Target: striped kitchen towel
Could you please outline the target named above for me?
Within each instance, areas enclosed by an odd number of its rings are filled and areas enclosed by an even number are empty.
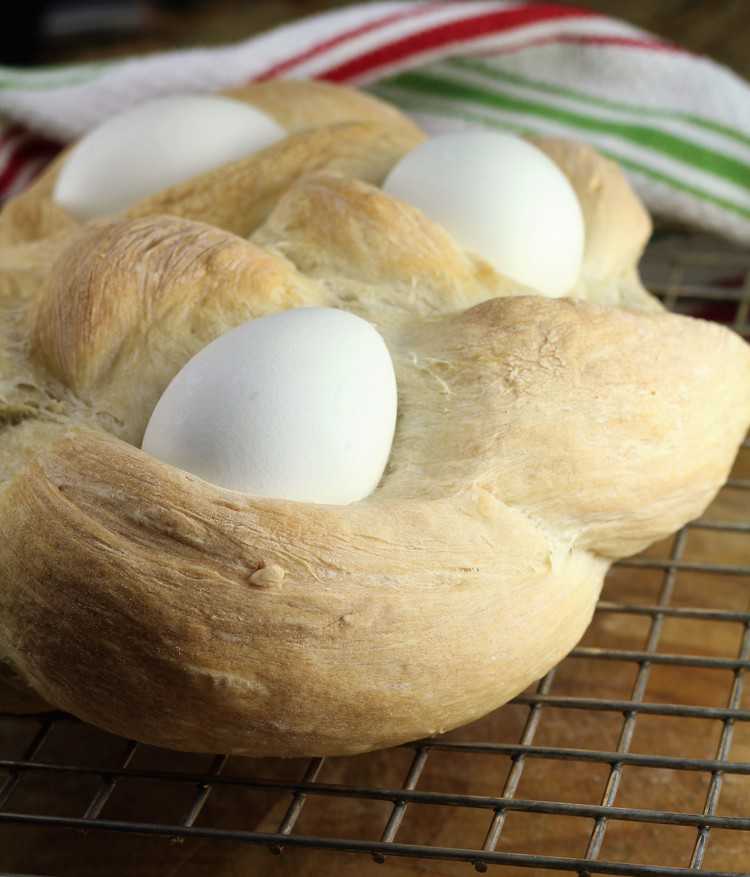
[[[476,125],[584,139],[621,163],[653,212],[709,230],[741,243],[750,243],[750,88],[745,81],[715,62],[689,53],[629,24],[576,7],[558,4],[503,2],[424,2],[379,2],[357,5],[308,18],[236,44],[218,48],[170,52],[126,60],[23,71],[0,67],[0,198],[18,193],[60,147],[116,112],[146,98],[175,93],[212,91],[247,82],[278,77],[315,78],[361,86],[404,108],[430,133]]]

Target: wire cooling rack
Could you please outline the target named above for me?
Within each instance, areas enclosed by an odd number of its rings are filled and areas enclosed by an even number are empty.
[[[293,857],[295,847],[330,851],[323,874],[346,853],[360,853],[359,871],[402,857],[433,861],[434,873],[458,874],[500,865],[496,873],[561,873],[629,875],[750,874],[750,699],[742,687],[750,659],[750,446],[746,440],[728,484],[706,515],[642,556],[618,564],[608,578],[590,631],[573,654],[533,687],[489,718],[443,737],[360,758],[280,762],[169,753],[107,735],[62,714],[22,717],[0,714],[0,833],[0,866],[52,874],[56,853],[38,860],[30,853],[43,843],[63,844],[62,835],[77,834],[84,852],[96,837],[157,836],[183,842],[196,838],[219,847],[253,851],[256,873],[270,873],[275,861],[267,850]],[[649,248],[641,268],[647,285],[673,310],[722,321],[750,338],[750,255],[714,241],[663,232]]]

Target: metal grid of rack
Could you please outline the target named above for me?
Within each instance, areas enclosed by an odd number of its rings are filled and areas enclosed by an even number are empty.
[[[277,777],[261,760],[238,772],[233,758],[196,756],[196,764],[138,760],[149,747],[100,734],[106,743],[98,763],[53,741],[96,732],[63,713],[21,718],[0,713],[0,827],[55,828],[240,842],[279,852],[296,847],[368,854],[377,863],[399,856],[466,864],[483,873],[491,864],[532,868],[536,872],[629,875],[737,875],[750,872],[750,842],[736,843],[740,835],[750,839],[750,714],[750,700],[743,688],[750,661],[750,442],[745,441],[735,471],[714,507],[666,543],[614,567],[597,610],[591,635],[562,664],[497,714],[515,716],[507,725],[484,724],[380,754],[378,781],[347,780],[347,759],[296,761],[297,777]],[[642,265],[645,282],[672,309],[726,322],[750,338],[750,255],[706,239],[664,234],[651,245]],[[321,835],[311,813],[335,800],[379,804],[380,818],[368,817],[364,834]],[[152,790],[166,784],[184,793],[168,817],[148,810],[118,817],[116,798],[125,785],[137,781]],[[264,794],[273,805],[262,821],[253,815],[251,824],[222,824],[211,803],[238,789],[248,795]],[[583,832],[561,832],[557,851],[543,841],[544,831],[520,831],[518,825],[547,817],[583,825]],[[55,789],[75,777],[78,804],[52,797],[24,797],[24,789],[36,776]],[[470,781],[481,759],[479,794],[464,783],[452,789],[449,771],[429,770],[437,759],[460,759]],[[481,830],[474,843],[444,843],[451,826],[470,811]],[[440,811],[440,829],[422,841],[408,824],[411,811]],[[572,781],[564,789],[556,771],[573,765]],[[545,765],[545,777],[535,785],[528,780],[537,764]],[[663,839],[675,827],[681,831],[681,849]],[[651,792],[669,788],[661,807]],[[564,741],[554,735],[562,726],[573,730]],[[598,788],[595,797],[582,794],[583,786]],[[667,785],[650,782],[658,774],[669,778]],[[695,778],[680,798],[684,777]],[[731,783],[731,797],[721,793]]]

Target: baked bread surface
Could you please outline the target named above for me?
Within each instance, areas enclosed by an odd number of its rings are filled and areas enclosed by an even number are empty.
[[[750,347],[725,327],[666,313],[638,282],[637,261],[650,232],[649,218],[617,167],[585,146],[552,139],[534,141],[566,172],[582,203],[588,237],[581,275],[569,298],[552,301],[501,275],[418,211],[377,189],[390,168],[424,136],[394,109],[350,90],[316,83],[276,82],[232,93],[270,113],[291,133],[272,147],[143,200],[121,216],[80,224],[53,203],[50,195],[61,159],[0,215],[0,707],[24,711],[55,706],[121,735],[177,749],[285,756],[354,753],[434,734],[478,718],[512,697],[564,656],[583,635],[609,564],[663,537],[701,513],[722,484],[750,421]],[[164,388],[190,357],[227,329],[264,314],[305,305],[341,307],[372,321],[388,343],[398,376],[399,414],[391,459],[379,488],[364,501],[340,507],[258,499],[210,485],[138,450],[148,418]]]

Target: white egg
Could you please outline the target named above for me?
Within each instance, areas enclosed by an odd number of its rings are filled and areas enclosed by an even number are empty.
[[[83,220],[121,211],[140,199],[199,174],[263,148],[286,136],[286,132],[268,115],[244,103],[224,97],[208,95],[187,95],[152,99],[107,120],[84,136],[72,150],[62,167],[54,188],[53,199],[75,216]]]
[[[154,410],[142,441],[143,451],[214,484],[253,495],[316,503],[345,504],[364,498],[376,488],[387,462],[393,440],[397,407],[397,387],[392,361],[383,338],[368,322],[348,312],[329,308],[300,308],[253,320],[220,336],[191,359],[169,384]]]
[[[489,131],[465,131],[436,136],[413,149],[392,169],[383,186],[385,192],[422,210],[429,218],[445,227],[463,247],[478,254],[502,273],[550,297],[565,295],[574,285],[581,269],[585,236],[583,216],[576,194],[562,171],[539,149],[517,136]]]

